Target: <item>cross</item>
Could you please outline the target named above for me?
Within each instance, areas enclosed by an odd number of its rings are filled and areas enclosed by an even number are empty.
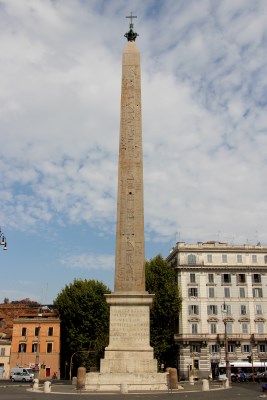
[[[126,16],[126,18],[130,18],[131,19],[131,23],[132,25],[132,20],[133,18],[137,18],[137,16],[133,16],[132,13],[132,11],[130,16]]]

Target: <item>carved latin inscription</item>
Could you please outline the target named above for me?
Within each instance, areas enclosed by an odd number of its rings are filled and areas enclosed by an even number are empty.
[[[112,323],[110,327],[110,344],[117,345],[115,344],[127,345],[132,347],[139,346],[149,346],[149,312],[147,307],[133,307],[117,306],[111,308],[111,315],[110,315]]]

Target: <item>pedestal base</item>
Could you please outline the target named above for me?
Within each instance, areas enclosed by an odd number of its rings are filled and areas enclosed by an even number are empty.
[[[130,391],[147,390],[145,391],[160,390],[167,390],[168,388],[167,373],[144,373],[140,374],[134,373],[87,373],[86,379],[85,390],[92,391],[107,391],[120,392],[122,387],[127,385],[127,389]]]
[[[107,301],[110,306],[110,325],[109,344],[105,351],[104,359],[101,360],[100,367],[100,373],[88,373],[86,376],[86,382],[85,389],[93,391],[120,391],[121,385],[127,385],[128,390],[167,390],[167,373],[157,373],[157,361],[154,357],[153,349],[150,345],[150,309],[154,296],[145,292],[143,293],[124,292],[106,295]]]

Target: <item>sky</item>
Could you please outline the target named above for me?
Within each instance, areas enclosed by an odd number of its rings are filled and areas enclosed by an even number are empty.
[[[61,290],[75,279],[97,279],[113,290],[114,270],[120,108],[121,59],[126,40],[123,34],[129,30],[129,14],[137,15],[133,25],[139,35],[136,42],[141,52],[142,107],[144,167],[145,237],[146,260],[160,254],[165,258],[177,241],[192,243],[213,240],[235,244],[267,245],[267,0],[43,0],[0,0],[0,225],[8,244],[8,251],[0,251],[0,303],[6,296],[10,301],[28,298],[50,305]]]

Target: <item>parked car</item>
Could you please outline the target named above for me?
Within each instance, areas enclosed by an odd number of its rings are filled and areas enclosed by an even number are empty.
[[[231,376],[231,381],[234,382],[249,382],[251,379],[251,373],[245,373],[242,371],[241,371],[237,373],[233,373]]]
[[[34,373],[32,369],[31,368],[23,367],[14,367],[16,368],[12,368],[10,372],[10,379],[11,379],[13,374],[18,372],[23,373],[25,373],[29,375],[33,378],[34,378]]]
[[[33,380],[32,376],[25,372],[14,372],[11,376],[11,381],[13,382],[17,381],[24,382],[32,382]]]
[[[256,373],[254,376],[255,383],[256,382],[260,382],[258,383],[265,382],[267,381],[267,372],[262,372],[260,373]]]

